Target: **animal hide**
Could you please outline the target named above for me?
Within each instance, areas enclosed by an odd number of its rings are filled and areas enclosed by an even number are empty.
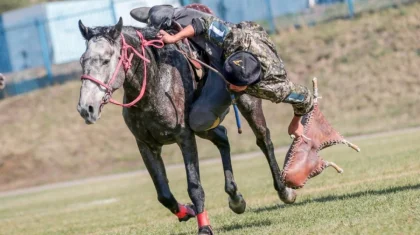
[[[334,163],[326,161],[319,156],[319,151],[325,148],[338,144],[345,144],[359,152],[360,149],[343,138],[328,122],[320,110],[318,100],[319,100],[316,77],[313,81],[314,89],[314,106],[313,110],[302,118],[302,123],[304,127],[304,136],[299,137],[294,139],[286,155],[283,172],[282,173],[283,183],[288,187],[296,189],[304,186],[307,180],[318,175],[326,168],[330,166],[334,167],[338,173],[342,173],[344,171]]]

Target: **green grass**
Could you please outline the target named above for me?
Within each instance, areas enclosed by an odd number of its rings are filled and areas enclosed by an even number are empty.
[[[346,147],[331,147],[320,154],[326,159],[337,163],[346,171],[340,176],[332,169],[328,169],[322,174],[310,180],[304,189],[298,191],[298,199],[294,205],[285,205],[280,202],[273,188],[267,164],[263,156],[251,159],[234,161],[235,178],[248,204],[245,214],[237,215],[230,211],[227,205],[227,197],[223,189],[222,167],[220,163],[205,164],[201,166],[202,181],[206,194],[206,206],[213,226],[217,234],[379,234],[420,234],[420,146],[417,142],[420,138],[420,131],[357,141],[363,152],[357,153]],[[153,185],[148,173],[124,178],[57,189],[23,195],[0,198],[0,234],[151,234],[196,234],[196,222],[178,223],[175,217],[158,203]],[[174,194],[180,202],[189,202],[184,169],[170,169],[168,173],[171,187]],[[285,153],[277,154],[281,163]]]

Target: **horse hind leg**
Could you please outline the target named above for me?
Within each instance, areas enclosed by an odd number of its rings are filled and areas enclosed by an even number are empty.
[[[296,194],[294,190],[285,186],[282,181],[281,172],[278,165],[274,152],[274,147],[270,136],[270,132],[267,126],[264,115],[262,107],[262,103],[261,99],[244,94],[239,97],[237,104],[240,111],[245,118],[252,129],[257,139],[257,144],[264,154],[268,162],[271,172],[274,183],[274,187],[282,201],[287,204],[291,204],[295,202],[296,198]]]
[[[146,167],[152,179],[158,195],[158,201],[175,215],[176,215],[180,222],[187,221],[191,218],[195,217],[195,209],[193,205],[189,204],[186,205],[178,203],[172,194],[169,187],[164,164],[161,157],[161,146],[150,146],[142,142],[137,140],[137,144],[141,154]]]
[[[246,202],[243,197],[241,193],[238,192],[238,188],[236,183],[234,179],[233,171],[231,161],[230,146],[227,134],[227,131],[225,127],[220,125],[213,129],[195,134],[201,138],[206,139],[212,142],[219,149],[221,156],[223,166],[225,181],[225,192],[229,195],[228,200],[229,206],[232,211],[238,214],[244,213],[246,206]]]

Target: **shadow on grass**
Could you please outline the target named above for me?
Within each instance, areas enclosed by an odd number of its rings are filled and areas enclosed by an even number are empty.
[[[215,230],[218,232],[227,232],[240,229],[248,228],[263,227],[269,226],[273,223],[272,222],[268,220],[263,220],[265,221],[260,221],[248,222],[243,224],[239,224],[227,225],[221,227]]]
[[[375,196],[388,194],[411,190],[420,190],[420,184],[416,184],[414,185],[409,185],[394,187],[386,188],[386,189],[362,191],[348,194],[340,195],[335,195],[325,196],[317,198],[309,199],[296,203],[292,205],[288,205],[282,204],[264,207],[252,209],[247,210],[250,212],[259,213],[280,209],[287,207],[291,207],[304,205],[309,203],[318,202],[328,202],[335,201],[344,200],[362,197],[367,196]],[[215,229],[216,232],[227,232],[246,228],[263,227],[269,226],[273,223],[268,220],[263,221],[258,221],[241,224],[226,225],[219,228]],[[179,233],[171,235],[185,235],[194,234],[196,233]]]
[[[273,223],[272,222],[268,220],[263,220],[265,221],[258,221],[250,222],[242,224],[237,223],[237,224],[230,225],[226,225],[216,229],[214,228],[213,228],[216,233],[223,232],[229,232],[235,230],[247,228],[264,227],[269,226]],[[182,232],[184,233],[180,233],[172,234],[171,232],[171,235],[187,235],[196,234],[194,233],[188,233]]]
[[[197,233],[193,232],[189,233],[184,232],[182,233],[170,233],[170,235],[193,235]]]
[[[309,199],[296,203],[292,205],[287,205],[283,204],[270,206],[266,207],[252,209],[248,210],[252,212],[258,213],[280,209],[291,206],[299,206],[315,202],[326,202],[344,200],[362,197],[367,196],[374,196],[395,193],[403,191],[414,190],[420,190],[420,184],[416,184],[414,185],[408,185],[388,188],[384,189],[376,190],[370,190],[357,192],[348,194],[340,195],[333,195],[325,196],[317,198]]]

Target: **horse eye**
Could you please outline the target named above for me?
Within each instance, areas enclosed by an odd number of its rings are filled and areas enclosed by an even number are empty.
[[[103,63],[103,65],[105,65],[109,64],[110,60],[104,60]]]

